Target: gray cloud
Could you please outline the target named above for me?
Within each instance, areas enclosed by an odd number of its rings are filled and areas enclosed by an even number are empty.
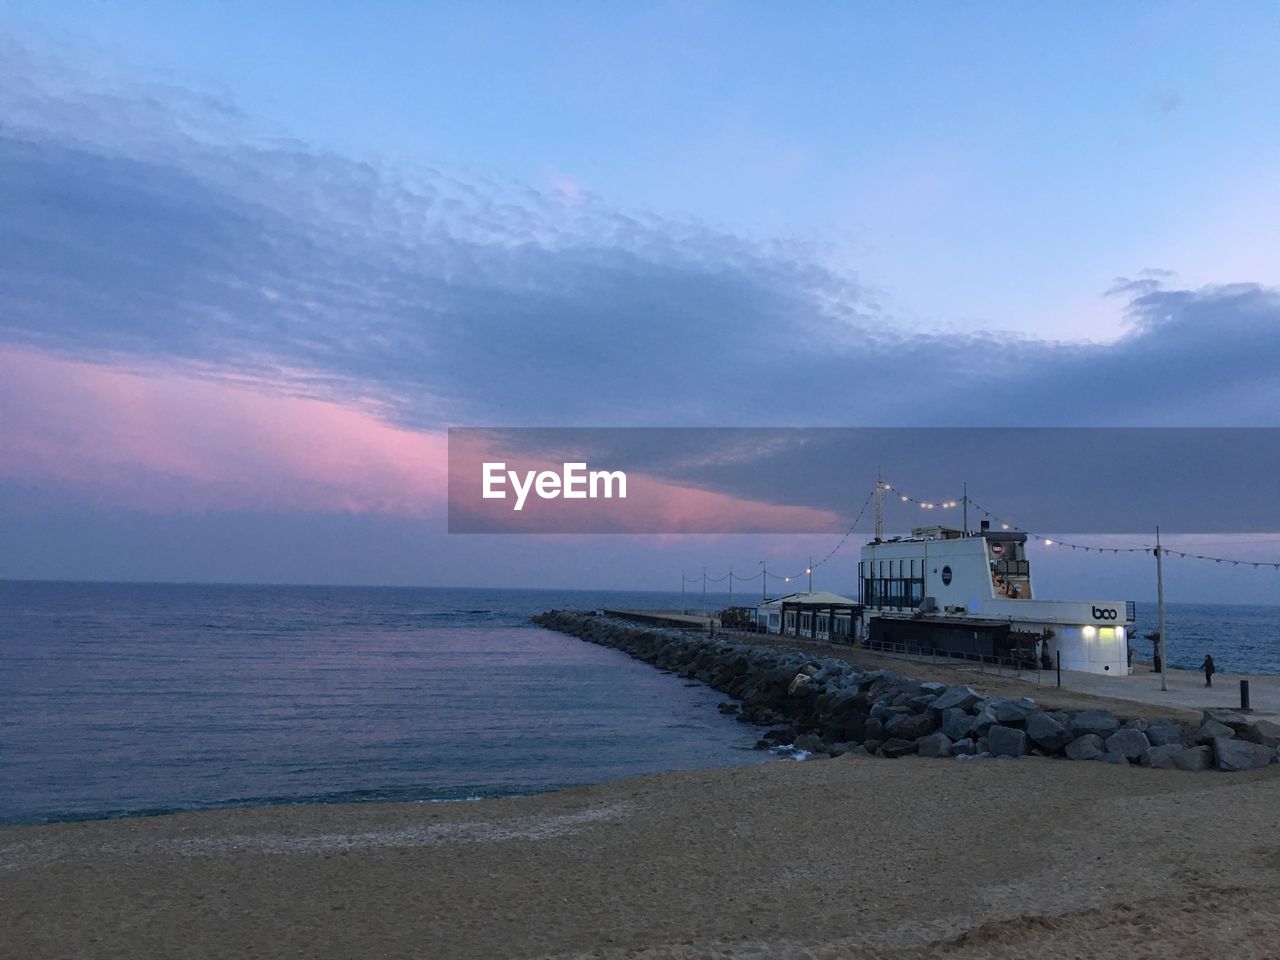
[[[1112,287],[1132,319],[1132,331],[1113,344],[1067,344],[994,334],[920,335],[896,327],[855,278],[832,271],[811,245],[742,238],[692,222],[616,210],[589,196],[579,202],[493,175],[361,161],[256,134],[231,104],[172,88],[89,94],[76,81],[10,49],[0,74],[0,250],[0,338],[90,358],[162,358],[261,373],[307,371],[299,388],[322,394],[378,395],[407,423],[606,424],[1273,424],[1279,398],[1280,293],[1250,284],[1192,290],[1168,289],[1171,278],[1153,270]]]

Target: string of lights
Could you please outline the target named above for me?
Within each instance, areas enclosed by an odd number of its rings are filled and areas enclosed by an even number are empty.
[[[837,542],[820,560],[805,567],[803,571],[789,575],[781,575],[769,572],[764,568],[749,576],[734,573],[730,567],[729,572],[717,578],[704,574],[690,578],[682,572],[682,580],[684,584],[710,582],[721,582],[732,575],[734,581],[746,583],[766,575],[770,578],[784,582],[789,582],[800,577],[812,574],[817,568],[831,560],[844,546],[865,514],[874,496],[874,490],[865,500],[854,519]]]
[[[971,498],[967,498],[968,505],[992,521],[1000,524],[1002,529],[1024,533],[1040,541],[1045,546],[1059,546],[1074,550],[1111,554],[1132,553],[1152,554],[1157,546],[1149,543],[1132,546],[1109,547],[1093,543],[1081,543],[1043,536],[1021,527],[981,505]],[[1212,561],[1218,564],[1228,563],[1234,566],[1247,566],[1257,569],[1271,567],[1280,572],[1280,562],[1260,561],[1213,556],[1177,550],[1161,544],[1160,548],[1165,555],[1189,559]],[[964,503],[965,499],[942,501],[928,501],[906,494],[882,482],[883,489],[893,491],[901,501],[915,503],[926,509],[954,507],[959,503]]]
[[[1118,554],[1153,554],[1158,549],[1167,556],[1259,569],[1271,567],[1280,572],[1280,562],[1254,560],[1208,555],[1174,549],[1162,544],[1158,547],[1149,543],[1127,546],[1103,546],[1096,543],[1080,543],[1041,535],[1022,527],[978,503],[966,495],[958,498],[928,499],[916,497],[882,480],[877,480],[878,488],[897,497],[899,502],[915,504],[923,510],[954,509],[967,504],[990,521],[1000,524],[1001,529],[1023,533],[1049,547],[1061,547],[1076,551]],[[788,582],[811,573],[834,557],[843,547],[861,520],[877,491],[873,489],[851,524],[832,549],[821,559],[797,574],[779,575],[763,569],[749,576],[729,572],[719,577],[702,576],[688,577],[682,573],[683,583],[722,582],[730,576],[736,581],[746,583],[765,576],[784,582]]]

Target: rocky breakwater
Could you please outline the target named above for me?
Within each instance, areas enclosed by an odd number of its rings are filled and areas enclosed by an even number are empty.
[[[623,651],[658,668],[705,683],[735,700],[720,705],[723,712],[736,714],[739,721],[770,727],[757,744],[761,748],[788,748],[815,756],[835,756],[855,751],[887,758],[909,756],[974,758],[1040,756],[1185,770],[1245,771],[1278,761],[1280,724],[1226,711],[1206,711],[1195,728],[1170,721],[1149,723],[1140,717],[1122,718],[1104,710],[1048,711],[1031,699],[987,698],[967,686],[915,681],[887,670],[863,670],[841,659],[816,657],[802,652],[671,628],[649,627],[590,613],[554,610],[532,618],[542,626]]]

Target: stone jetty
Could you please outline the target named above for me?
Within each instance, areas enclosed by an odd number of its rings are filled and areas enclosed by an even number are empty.
[[[732,698],[719,708],[745,723],[770,727],[756,744],[760,748],[787,748],[820,757],[856,752],[883,757],[983,758],[1056,757],[1191,771],[1252,769],[1278,761],[1280,724],[1227,711],[1206,711],[1195,729],[1169,720],[1150,724],[1140,717],[1120,718],[1106,710],[1048,711],[1031,699],[990,698],[966,686],[917,681],[888,670],[862,670],[848,661],[693,631],[644,625],[588,612],[550,610],[533,618],[541,626],[622,651],[656,667],[706,684]]]

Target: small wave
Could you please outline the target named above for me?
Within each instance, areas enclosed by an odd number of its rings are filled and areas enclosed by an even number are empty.
[[[0,826],[14,826],[156,817],[177,814],[253,807],[385,803],[459,803],[513,796],[524,796],[544,792],[543,788],[497,788],[486,790],[473,789],[441,795],[437,792],[425,789],[397,788],[393,789],[370,789],[300,795],[251,797],[161,806],[124,807],[105,810],[75,810],[57,811],[41,816],[24,816],[0,819]],[[556,784],[544,789],[549,790],[564,789],[578,784]]]

